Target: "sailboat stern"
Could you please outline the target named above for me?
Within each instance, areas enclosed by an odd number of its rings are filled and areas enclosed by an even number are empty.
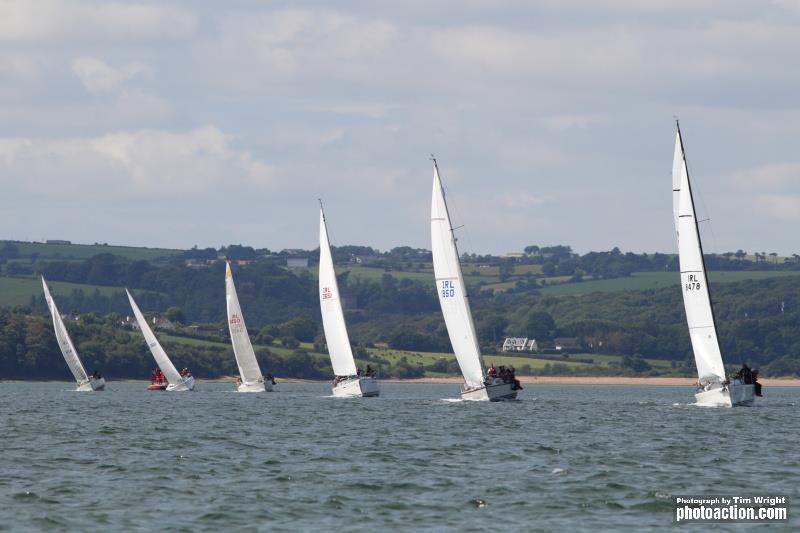
[[[479,388],[469,389],[463,389],[461,393],[461,399],[468,401],[499,401],[516,400],[518,391],[515,387],[513,382],[509,383],[501,382],[484,386]]]
[[[354,377],[340,381],[333,387],[332,391],[333,397],[378,397],[380,394],[379,383],[377,379],[370,377]]]
[[[706,407],[727,407],[748,405],[752,405],[754,401],[754,385],[735,382],[724,384],[720,384],[716,387],[701,391],[695,394],[696,401],[696,405]]]
[[[182,378],[179,382],[169,384],[166,389],[166,390],[171,392],[190,391],[194,389],[195,384],[195,380],[193,376],[187,376]]]
[[[258,381],[254,382],[243,382],[239,384],[237,388],[238,392],[263,392],[272,390],[271,384],[266,384],[262,381]]]
[[[104,378],[91,378],[87,381],[80,383],[75,391],[85,392],[100,391],[104,390],[106,382]]]

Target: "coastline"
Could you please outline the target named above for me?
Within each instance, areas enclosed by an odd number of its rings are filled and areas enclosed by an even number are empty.
[[[624,386],[650,385],[659,386],[684,386],[691,387],[695,385],[697,379],[681,377],[667,377],[583,376],[517,376],[522,384],[531,385],[541,384],[546,385],[579,385]],[[463,384],[463,378],[452,376],[446,377],[431,377],[404,379],[380,379],[381,383],[402,384]],[[763,378],[758,381],[765,387],[800,387],[800,378]],[[276,377],[278,383],[295,384],[328,383],[331,380],[316,380],[296,378],[284,378]],[[0,384],[49,383],[72,383],[64,380],[10,380],[0,379]],[[197,384],[207,384],[236,383],[236,377],[224,377],[213,379],[196,379]],[[121,379],[108,382],[110,383],[150,384],[150,380]]]

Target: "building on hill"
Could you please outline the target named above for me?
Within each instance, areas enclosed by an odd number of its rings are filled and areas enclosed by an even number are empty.
[[[512,351],[521,352],[525,351],[530,352],[538,352],[538,344],[535,339],[523,338],[516,338],[510,337],[505,339],[502,348],[502,352],[510,352]]]
[[[168,331],[172,331],[176,330],[176,326],[168,319],[161,317],[155,317],[151,320],[155,329],[159,329]]]
[[[308,257],[288,257],[286,261],[286,266],[289,268],[308,268]]]
[[[121,325],[124,327],[135,330],[139,330],[140,328],[138,323],[134,316],[127,316],[121,321]]]
[[[574,337],[558,337],[554,339],[554,346],[557,351],[561,351],[576,350],[580,348],[580,345],[578,339]]]
[[[66,245],[71,245],[72,243],[71,241],[67,240],[51,239],[45,240],[45,244]]]

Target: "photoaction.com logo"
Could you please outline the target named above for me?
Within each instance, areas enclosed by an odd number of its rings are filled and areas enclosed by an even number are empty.
[[[750,522],[786,521],[788,517],[788,498],[784,496],[676,496],[674,506],[674,522]]]

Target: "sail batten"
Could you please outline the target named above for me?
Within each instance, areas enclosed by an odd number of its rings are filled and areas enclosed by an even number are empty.
[[[319,293],[321,313],[326,342],[335,376],[349,376],[356,375],[357,371],[350,343],[340,298],[339,290],[332,258],[324,211],[320,207],[320,237],[319,284]]]
[[[129,291],[126,290],[129,302],[134,312],[135,317],[150,350],[157,364],[167,379],[170,385],[174,385],[183,382],[181,375],[169,358],[150,327],[147,321]]]
[[[701,382],[724,381],[726,377],[720,348],[703,255],[702,244],[697,224],[696,213],[680,130],[676,134],[675,152],[673,164],[673,209],[678,241],[681,284],[689,332],[698,372],[698,376]]]
[[[44,277],[42,277],[42,283],[46,301],[52,317],[56,339],[63,356],[70,370],[78,384],[83,384],[89,381],[88,375],[80,359],[58,309],[55,302],[52,297]]]
[[[234,353],[242,382],[249,384],[263,381],[263,377],[255,355],[249,335],[244,321],[229,262],[226,265],[226,299],[229,330]]]
[[[434,169],[431,214],[431,230],[433,263],[438,296],[453,349],[468,388],[477,388],[483,386],[484,374],[483,364],[461,269],[456,242],[437,166],[434,161]]]

